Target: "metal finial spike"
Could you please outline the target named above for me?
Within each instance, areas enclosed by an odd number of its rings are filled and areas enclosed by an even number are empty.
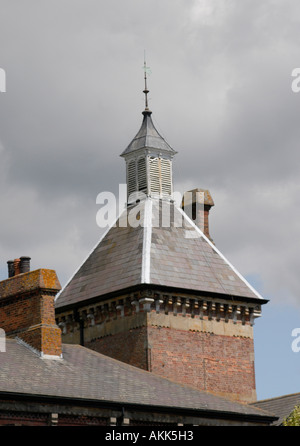
[[[150,73],[150,70],[148,66],[147,68],[146,62],[146,58],[144,55],[144,68],[143,66],[144,72],[144,77],[145,87],[143,91],[145,95],[145,110],[147,111],[149,110],[148,105],[148,96],[149,91],[147,87],[147,73]]]

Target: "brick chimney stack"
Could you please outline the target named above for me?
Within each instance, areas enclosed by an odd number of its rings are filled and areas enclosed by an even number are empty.
[[[212,206],[214,206],[214,202],[209,191],[205,189],[197,189],[199,188],[185,192],[182,201],[182,207],[185,212],[193,221],[210,241],[213,242],[209,232],[209,213]]]
[[[8,262],[9,278],[0,282],[0,327],[4,330],[7,337],[17,337],[42,356],[51,357],[61,357],[61,330],[56,324],[55,320],[54,297],[61,288],[55,271],[46,269],[42,269],[30,271],[29,257],[23,257]]]
[[[30,270],[30,257],[24,256],[14,260],[10,260],[7,262],[8,266],[8,277],[10,278],[22,273],[29,272]]]

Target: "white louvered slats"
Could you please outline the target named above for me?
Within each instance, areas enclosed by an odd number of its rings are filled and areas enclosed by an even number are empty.
[[[149,160],[150,183],[150,188],[151,194],[158,195],[160,195],[161,191],[160,174],[160,172],[159,159],[155,157],[150,157]]]
[[[143,158],[139,158],[137,163],[138,183],[138,190],[140,191],[147,192],[147,177],[146,160],[144,156]]]
[[[128,196],[129,196],[136,191],[136,164],[135,160],[132,160],[128,162],[127,167],[127,186]]]
[[[172,191],[171,167],[171,164],[169,160],[165,159],[160,159],[161,181],[161,192],[162,196],[171,195]]]
[[[149,160],[150,182],[150,186],[151,194],[161,196],[168,196],[172,194],[172,188],[171,165],[171,161],[167,159],[154,157],[150,157]]]
[[[169,197],[172,193],[172,164],[171,160],[165,158],[161,158],[157,156],[141,156],[138,158],[129,160],[127,164],[127,183],[128,197],[135,193],[141,192],[152,195],[154,197]]]

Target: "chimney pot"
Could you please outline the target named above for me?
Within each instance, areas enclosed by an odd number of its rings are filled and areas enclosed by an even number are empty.
[[[13,261],[14,267],[14,276],[19,275],[20,273],[20,259],[18,259],[20,258],[16,259]]]
[[[213,243],[212,239],[209,232],[209,212],[212,206],[214,206],[214,202],[208,189],[194,189],[186,192],[183,197],[182,206],[183,209],[190,217],[205,235]]]
[[[13,260],[9,260],[8,262],[7,260],[8,268],[8,277],[10,278],[14,276],[14,262]]]
[[[21,258],[20,256],[20,273],[25,273],[30,272],[30,262],[31,258],[26,256],[22,256]]]

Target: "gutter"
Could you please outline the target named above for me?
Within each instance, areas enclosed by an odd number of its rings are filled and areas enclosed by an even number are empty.
[[[124,416],[125,411],[151,413],[155,412],[161,414],[167,413],[171,415],[192,416],[190,417],[221,419],[225,420],[254,422],[262,424],[271,424],[279,418],[266,412],[262,411],[262,414],[251,414],[213,410],[186,408],[181,408],[169,406],[162,406],[148,405],[110,401],[67,397],[48,395],[37,395],[25,393],[5,392],[0,392],[0,401],[7,400],[12,403],[16,401],[22,401],[28,403],[54,404],[59,407],[66,406],[74,406],[114,410],[120,412],[120,417]],[[49,412],[43,408],[42,412]]]

